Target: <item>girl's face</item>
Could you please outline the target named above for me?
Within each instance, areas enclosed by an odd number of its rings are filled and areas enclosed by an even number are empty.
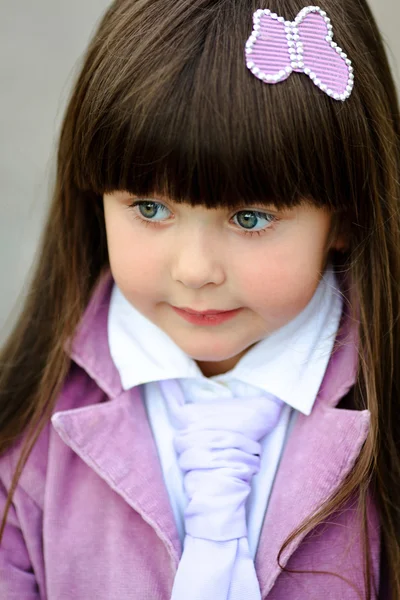
[[[327,210],[305,204],[289,210],[279,211],[272,206],[257,206],[232,210],[223,208],[211,209],[175,203],[165,198],[137,198],[123,191],[104,195],[105,216],[111,271],[119,288],[130,303],[167,334],[186,353],[197,362],[205,375],[222,373],[234,367],[241,356],[253,345],[287,323],[303,310],[312,298],[324,270],[328,251],[342,245],[339,239],[330,244],[332,217]],[[220,314],[203,316],[204,311],[216,311]]]

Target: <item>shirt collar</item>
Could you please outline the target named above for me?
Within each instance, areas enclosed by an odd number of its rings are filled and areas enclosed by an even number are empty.
[[[312,299],[302,312],[290,322],[252,347],[229,373],[211,378],[220,384],[235,380],[256,387],[279,398],[289,405],[307,415],[311,412],[331,355],[342,312],[342,298],[333,269],[329,266],[323,276]],[[114,283],[108,316],[108,340],[111,357],[120,375],[122,386],[125,390],[147,382],[171,379],[205,379],[195,361],[189,357],[175,344],[171,338],[133,307]]]

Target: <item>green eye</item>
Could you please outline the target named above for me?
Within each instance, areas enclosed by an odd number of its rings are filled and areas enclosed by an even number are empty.
[[[240,211],[234,215],[233,219],[235,223],[240,227],[247,230],[261,230],[266,228],[275,220],[274,216],[267,213],[262,212],[258,211]]]
[[[169,209],[162,204],[157,202],[149,201],[138,201],[133,206],[137,207],[139,211],[141,216],[148,220],[155,221],[161,221],[169,217],[170,213]]]

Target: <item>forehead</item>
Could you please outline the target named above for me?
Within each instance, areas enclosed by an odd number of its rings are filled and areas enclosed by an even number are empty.
[[[257,79],[246,66],[244,48],[252,28],[252,12],[246,2],[220,15],[217,3],[200,15],[194,5],[186,9],[193,12],[193,20],[182,19],[179,28],[171,22],[167,33],[176,43],[166,44],[165,21],[148,14],[148,20],[132,19],[131,28],[138,36],[128,40],[113,40],[112,51],[108,48],[88,82],[87,101],[79,113],[81,122],[74,127],[76,138],[74,161],[77,182],[97,193],[119,189],[146,197],[158,190],[174,201],[210,207],[234,207],[240,204],[271,203],[279,207],[294,206],[303,198],[312,198],[316,205],[344,208],[350,204],[349,191],[355,189],[355,171],[364,161],[352,160],[356,152],[363,152],[353,102],[339,103],[326,96],[304,75],[294,72],[286,82],[269,85]],[[124,69],[116,69],[116,56],[124,64]]]

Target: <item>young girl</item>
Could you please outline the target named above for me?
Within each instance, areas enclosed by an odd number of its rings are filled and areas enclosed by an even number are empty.
[[[110,7],[90,45],[67,110],[61,134],[55,192],[38,263],[23,313],[2,352],[0,383],[1,420],[0,497],[1,512],[0,593],[1,599],[279,600],[400,598],[400,288],[400,132],[397,96],[380,35],[365,0],[324,0],[317,8],[296,0],[195,0],[116,0]]]

